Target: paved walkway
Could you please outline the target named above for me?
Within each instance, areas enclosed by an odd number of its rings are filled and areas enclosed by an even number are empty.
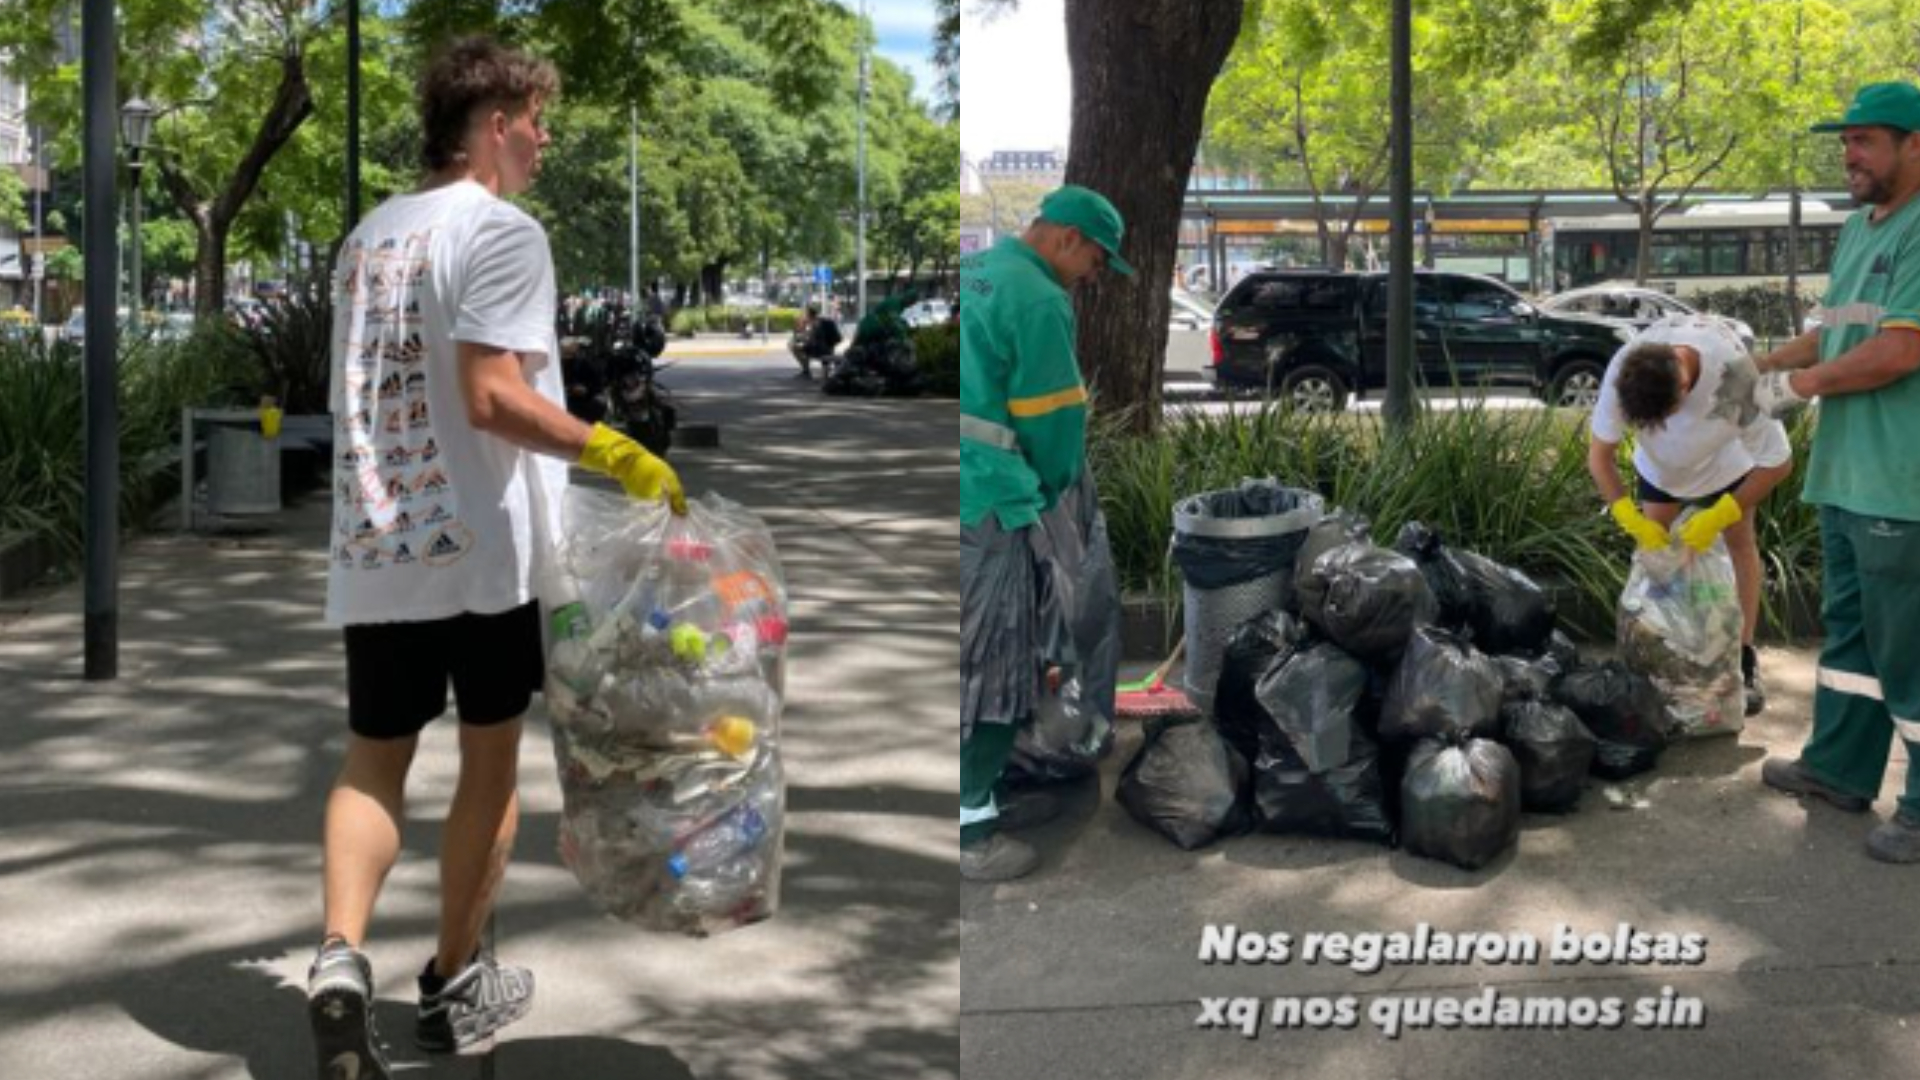
[[[950,403],[822,399],[782,357],[704,360],[668,373],[687,421],[719,424],[723,448],[673,456],[692,493],[718,490],[763,514],[776,532],[792,592],[795,632],[784,726],[790,805],[782,910],[771,922],[703,942],[645,934],[597,916],[555,854],[559,799],[544,719],[529,723],[523,758],[524,822],[497,919],[502,954],[534,967],[541,983],[535,1012],[500,1045],[494,1075],[538,1080],[939,1078],[957,1076],[958,947],[952,702],[957,698],[957,463]],[[290,508],[266,534],[242,537],[146,536],[123,555],[121,679],[108,685],[81,682],[81,589],[67,585],[0,608],[0,1031],[0,1078],[55,1077],[77,1080],[293,1080],[314,1075],[300,989],[319,927],[319,830],[322,801],[345,742],[343,664],[338,634],[320,623],[328,507],[316,498]],[[428,1061],[411,1047],[411,977],[433,948],[436,832],[456,775],[454,728],[442,722],[421,741],[401,863],[386,885],[369,948],[380,982],[379,1020],[406,1076],[479,1076],[476,1062]]]

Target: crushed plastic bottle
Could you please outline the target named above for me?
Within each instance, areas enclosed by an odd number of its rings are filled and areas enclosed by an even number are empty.
[[[757,808],[748,804],[729,814],[688,838],[667,862],[669,872],[677,879],[685,879],[691,875],[700,874],[757,846],[767,834],[767,823]]]

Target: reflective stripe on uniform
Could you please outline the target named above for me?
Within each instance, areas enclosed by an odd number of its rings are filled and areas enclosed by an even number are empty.
[[[960,810],[960,823],[963,827],[993,820],[999,816],[994,800],[990,797],[987,803],[981,807],[970,808],[962,806]]]
[[[1017,434],[1010,429],[991,421],[969,415],[962,414],[960,418],[960,437],[1009,451],[1018,451]]]
[[[1895,717],[1894,722],[1902,739],[1911,743],[1920,743],[1920,721],[1903,719]]]
[[[1880,681],[1876,677],[1822,667],[1817,672],[1817,685],[1834,691],[1884,701],[1884,696]]]
[[[1076,386],[1071,388],[1046,395],[1012,400],[1008,401],[1008,410],[1012,416],[1020,418],[1036,418],[1071,406],[1086,403],[1088,394],[1083,386]]]
[[[1877,326],[1886,313],[1884,306],[1861,302],[1857,302],[1833,307],[1824,307],[1819,310],[1824,328],[1831,328],[1852,325]]]

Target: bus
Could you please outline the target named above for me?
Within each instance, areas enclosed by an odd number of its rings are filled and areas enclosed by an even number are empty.
[[[1761,284],[1786,285],[1789,207],[1784,201],[1770,200],[1761,203],[1709,204],[1681,213],[1669,213],[1655,222],[1647,287],[1685,298],[1704,291]],[[1552,285],[1559,291],[1608,281],[1634,281],[1638,251],[1639,219],[1634,213],[1575,218],[1561,217],[1544,220],[1541,237],[1544,259],[1552,268]],[[1835,210],[1825,202],[1802,202],[1799,271],[1799,285],[1804,294],[1817,295],[1824,290],[1838,233],[1852,210]]]

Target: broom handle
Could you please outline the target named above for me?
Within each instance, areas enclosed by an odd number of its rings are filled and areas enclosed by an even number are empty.
[[[1153,673],[1149,686],[1163,685],[1166,676],[1183,654],[1185,646],[1185,638],[1183,634],[1170,655]]]

